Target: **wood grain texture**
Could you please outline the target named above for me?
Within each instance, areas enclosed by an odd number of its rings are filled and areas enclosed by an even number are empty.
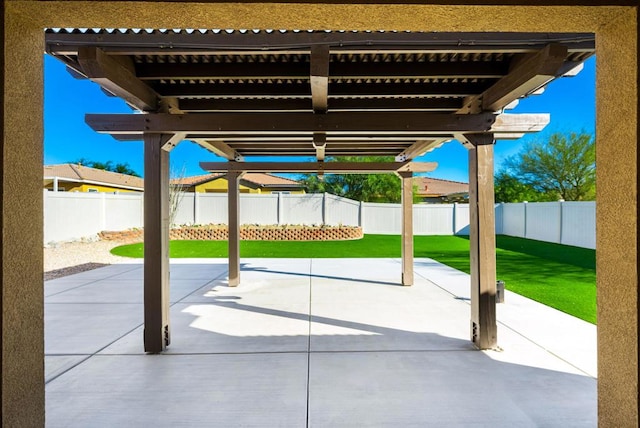
[[[155,353],[164,351],[169,343],[169,201],[169,153],[161,148],[171,136],[159,134],[144,134],[144,182],[145,186],[144,209],[144,314],[144,347],[146,352]]]

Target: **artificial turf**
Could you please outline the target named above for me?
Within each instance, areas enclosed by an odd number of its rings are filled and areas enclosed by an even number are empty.
[[[496,243],[497,277],[505,282],[507,289],[592,323],[596,324],[595,250],[586,249],[499,235]],[[365,235],[362,239],[349,241],[240,241],[241,257],[288,258],[373,258],[400,257],[400,235]],[[467,237],[449,236],[414,236],[414,257],[428,257],[462,271],[469,273],[469,241]],[[177,258],[227,257],[227,241],[170,241],[170,257]],[[139,258],[143,256],[143,244],[132,244],[113,248],[112,253],[116,255]]]

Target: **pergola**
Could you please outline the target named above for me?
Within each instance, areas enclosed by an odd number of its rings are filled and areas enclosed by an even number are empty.
[[[244,172],[393,173],[402,179],[402,285],[413,284],[412,174],[434,170],[435,164],[413,161],[417,157],[453,139],[463,142],[469,153],[471,267],[471,340],[482,350],[497,345],[495,306],[495,237],[493,183],[493,145],[496,140],[511,140],[542,129],[549,121],[548,114],[505,114],[521,98],[539,91],[555,78],[579,72],[582,62],[595,52],[594,34],[570,33],[437,33],[416,32],[171,30],[59,30],[47,30],[46,51],[66,63],[72,75],[97,82],[108,94],[120,97],[143,114],[87,114],[86,121],[93,129],[123,141],[144,140],[145,164],[145,253],[144,257],[145,351],[162,352],[169,343],[168,293],[169,279],[168,233],[169,229],[169,152],[182,140],[192,141],[228,160],[201,164],[204,170],[227,173],[229,186],[229,286],[240,283],[239,230],[239,179]],[[324,162],[328,156],[359,156],[382,155],[395,157],[394,163]],[[312,162],[281,162],[283,156],[314,157]],[[279,157],[275,162],[250,162],[252,156]]]

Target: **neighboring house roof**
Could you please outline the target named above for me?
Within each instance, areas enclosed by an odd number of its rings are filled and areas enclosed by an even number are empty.
[[[97,169],[75,164],[59,164],[55,165],[44,165],[44,179],[51,179],[56,178],[67,181],[89,184],[107,186],[132,190],[137,190],[142,191],[144,186],[144,181],[142,178],[120,173]]]
[[[259,187],[275,187],[279,188],[283,187],[296,188],[301,188],[303,185],[294,180],[265,173],[245,173],[241,179],[246,182],[251,183]],[[171,180],[171,185],[193,186],[208,182],[225,176],[227,174],[206,174],[201,175]]]
[[[460,182],[439,179],[428,177],[415,177],[413,183],[418,188],[416,192],[418,196],[427,197],[439,197],[457,194],[469,193],[469,184]]]
[[[223,176],[225,174],[204,174],[202,175],[193,176],[189,177],[185,177],[178,179],[172,179],[170,183],[173,185],[192,186],[201,184],[218,178]]]

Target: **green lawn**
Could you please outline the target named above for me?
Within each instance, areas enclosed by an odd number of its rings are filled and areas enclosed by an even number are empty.
[[[497,236],[497,277],[506,283],[507,289],[595,324],[596,314],[595,250],[586,249],[504,236]],[[240,241],[241,257],[305,258],[400,257],[400,237],[393,235],[366,235],[363,239],[351,241]],[[445,236],[415,236],[415,257],[429,257],[462,271],[469,273],[469,242],[467,237]],[[169,255],[173,258],[227,257],[227,241],[171,241]],[[112,253],[116,255],[139,258],[143,256],[143,244],[132,244],[113,248]]]

